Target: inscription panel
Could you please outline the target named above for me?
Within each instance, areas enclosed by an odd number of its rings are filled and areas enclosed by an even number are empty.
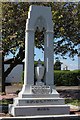
[[[40,100],[36,99],[34,100],[27,100],[19,101],[19,104],[23,106],[26,105],[24,106],[30,105],[34,105],[32,104],[37,105],[45,105],[43,104],[47,105],[51,105],[49,104],[56,105],[60,105],[58,104],[63,103],[62,100],[55,99],[57,100],[51,99],[46,99],[48,100],[44,99],[38,99]]]
[[[49,108],[47,107],[43,107],[41,108],[37,108],[37,111],[49,111]]]
[[[32,85],[31,90],[33,94],[39,94],[37,95],[42,94],[50,94],[51,92],[50,86],[44,86],[46,85],[42,86],[33,86]]]

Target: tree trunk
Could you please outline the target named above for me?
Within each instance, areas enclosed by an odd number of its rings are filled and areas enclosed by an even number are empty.
[[[4,69],[4,65],[5,63],[4,58],[4,54],[2,54],[2,92],[5,92],[5,82],[6,78],[10,73],[14,67],[15,67],[19,64],[21,63],[24,58],[24,49],[22,48],[20,48],[19,53],[15,56],[17,57],[7,60],[7,63],[9,60],[10,64],[10,65],[6,71]]]
[[[5,82],[4,69],[4,55],[2,53],[2,92],[5,92]]]

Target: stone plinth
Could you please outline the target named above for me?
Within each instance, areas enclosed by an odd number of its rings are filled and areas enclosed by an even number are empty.
[[[69,114],[69,107],[66,105],[34,105],[32,106],[16,106],[12,108],[12,115],[15,116],[33,116],[42,115],[40,116],[44,115],[45,115],[45,116],[49,114],[50,115],[58,115]]]
[[[14,98],[14,103],[13,105],[9,105],[9,113],[13,115],[14,116],[28,116],[45,115],[45,116],[49,114],[50,115],[58,115],[69,114],[69,111],[70,107],[66,105],[65,104],[64,99],[59,97],[59,95],[55,89],[54,89],[52,94],[50,89],[52,89],[48,86],[44,86],[46,85],[42,86],[32,86],[31,90],[32,88],[32,93],[30,94],[22,94],[24,95],[20,98],[21,97]],[[33,92],[34,91],[35,89],[35,92]]]

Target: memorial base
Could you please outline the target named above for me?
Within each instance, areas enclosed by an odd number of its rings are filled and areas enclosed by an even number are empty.
[[[65,105],[40,105],[34,106],[36,105],[32,106],[15,106],[11,105],[10,107],[12,107],[12,108],[10,112],[11,115],[16,116],[35,116],[40,115],[41,116],[46,115],[44,116],[49,115],[58,115],[69,114],[69,106]]]
[[[31,94],[27,94],[27,92],[21,93],[23,92],[19,93],[19,97],[15,98],[14,99],[14,103],[9,105],[9,114],[13,115],[14,116],[36,116],[40,115],[41,116],[46,115],[44,116],[49,115],[58,115],[69,114],[70,110],[70,107],[66,105],[65,104],[64,99],[59,97],[59,96],[58,92],[54,89],[50,90],[52,89],[48,86],[32,86],[30,91],[32,91]],[[52,94],[51,92],[52,90]]]

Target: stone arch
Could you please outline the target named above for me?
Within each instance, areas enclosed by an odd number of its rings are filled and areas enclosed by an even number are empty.
[[[53,77],[53,65],[52,67],[53,63],[53,27],[52,18],[51,9],[50,7],[36,6],[30,6],[29,12],[28,14],[28,18],[26,23],[25,44],[25,61],[26,59],[25,63],[25,67],[24,82],[25,85],[34,85],[34,42],[35,30],[37,26],[38,26],[40,30],[41,30],[44,26],[46,30],[45,34],[44,47],[44,60],[46,71],[45,76],[45,80],[44,80],[46,85],[50,85],[50,86],[54,84]]]
[[[45,19],[46,25],[46,30],[49,31],[53,31],[53,25],[52,18],[51,7],[35,6],[34,5],[30,6],[29,12],[30,11],[28,14],[28,17],[26,25],[26,30],[30,29],[34,30],[34,26],[37,19],[41,17],[44,19]],[[38,11],[37,12],[37,10],[38,10]]]

